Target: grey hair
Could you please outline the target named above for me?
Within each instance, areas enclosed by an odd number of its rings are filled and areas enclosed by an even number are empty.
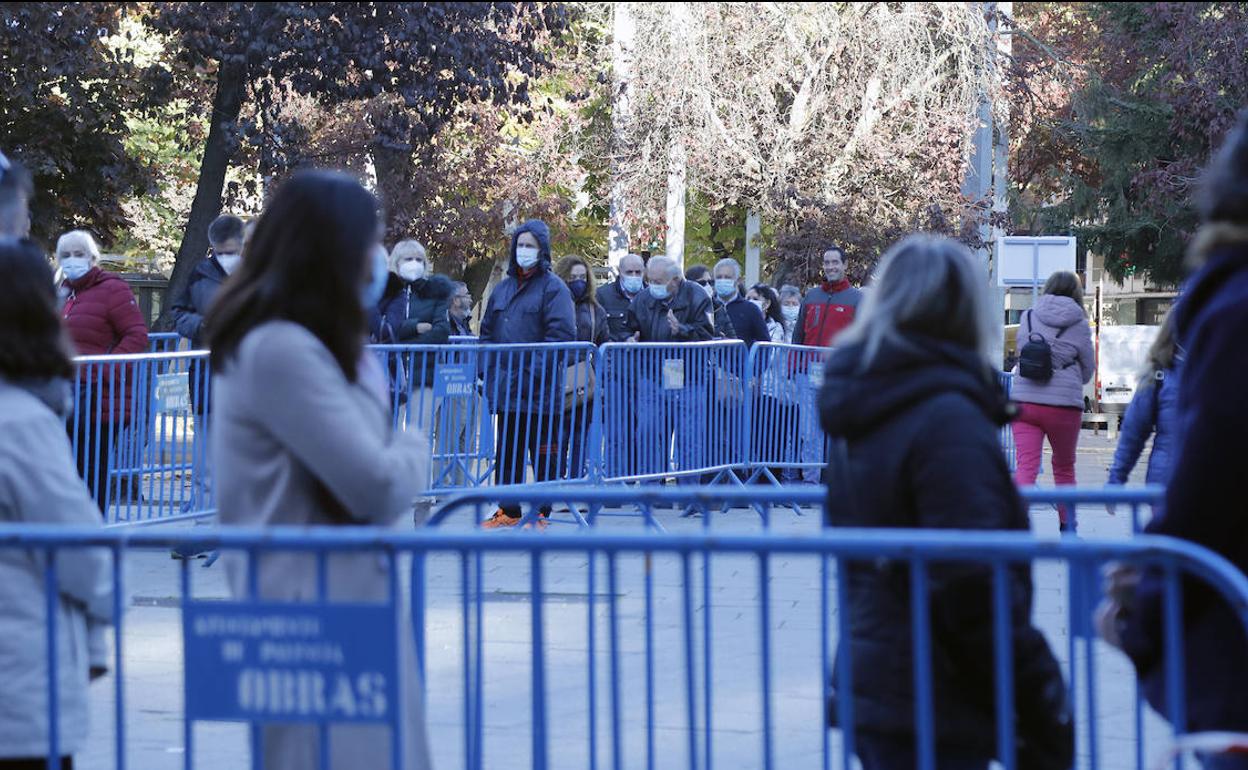
[[[635,259],[642,264],[643,271],[646,266],[644,258],[639,254],[630,252],[621,257],[618,265],[622,266],[625,259]]]
[[[866,368],[886,341],[909,347],[906,332],[916,332],[935,338],[960,344],[976,351],[987,365],[991,362],[995,327],[986,280],[969,250],[957,241],[943,237],[919,234],[908,236],[890,248],[884,255],[872,281],[873,291],[867,292],[857,319],[838,340],[838,344],[864,344],[862,367]]]
[[[453,290],[453,294],[457,294],[460,292],[470,293],[470,292],[466,283],[461,281],[452,281],[451,283]]]
[[[682,275],[681,267],[673,260],[664,256],[654,256],[646,266],[647,271],[653,268],[658,268],[665,271],[666,277],[669,281]]]
[[[733,258],[725,258],[718,261],[714,266],[714,270],[717,271],[722,267],[732,267],[736,279],[740,280],[741,274],[741,268],[739,263]]]
[[[802,292],[798,287],[791,285],[783,285],[778,291],[778,296],[781,301],[791,297],[802,299]]]

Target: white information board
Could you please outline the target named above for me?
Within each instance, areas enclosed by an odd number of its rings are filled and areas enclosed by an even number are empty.
[[[1026,287],[1041,286],[1054,273],[1062,271],[1074,272],[1076,264],[1076,238],[1072,236],[1005,236],[998,240],[996,249],[998,285],[1004,287]]]

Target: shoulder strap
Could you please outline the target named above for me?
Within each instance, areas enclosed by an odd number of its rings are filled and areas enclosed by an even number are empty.
[[[1160,390],[1165,379],[1165,372],[1160,370],[1154,374],[1152,386],[1153,390],[1152,397],[1152,403],[1153,429],[1156,431],[1159,419],[1159,412],[1160,408],[1159,401]]]

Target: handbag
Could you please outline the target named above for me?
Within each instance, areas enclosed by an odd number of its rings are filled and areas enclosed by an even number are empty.
[[[594,369],[590,361],[582,361],[566,367],[563,387],[564,395],[564,411],[583,406],[594,398],[596,386],[596,377]]]

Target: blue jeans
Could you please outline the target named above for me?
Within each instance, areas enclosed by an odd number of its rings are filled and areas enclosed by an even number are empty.
[[[913,741],[907,739],[868,733],[859,733],[856,737],[856,753],[865,770],[913,770],[918,764],[916,747]],[[987,770],[991,762],[991,758],[976,755],[969,752],[952,752],[936,748],[935,764],[936,770]]]

